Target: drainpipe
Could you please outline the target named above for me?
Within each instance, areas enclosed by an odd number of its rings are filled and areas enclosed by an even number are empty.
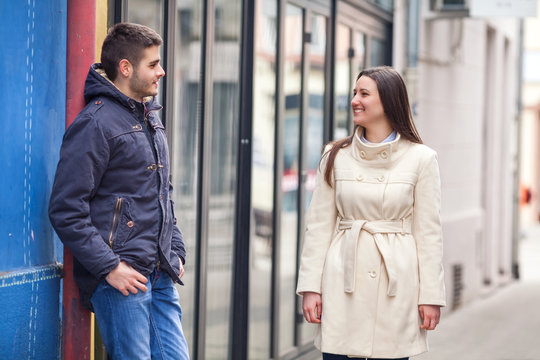
[[[95,60],[96,5],[95,0],[67,0],[67,50],[66,69],[67,73],[66,88],[66,128],[71,124],[75,117],[85,106],[83,95],[85,80],[90,66]],[[90,359],[91,319],[91,313],[83,307],[79,299],[78,289],[73,276],[73,257],[68,248],[64,247],[64,265],[63,298],[63,360],[69,360]]]

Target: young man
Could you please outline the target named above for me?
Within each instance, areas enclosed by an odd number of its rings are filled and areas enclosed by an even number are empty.
[[[165,130],[157,114],[161,107],[154,97],[158,92],[158,82],[166,74],[160,64],[159,47],[163,41],[156,32],[142,25],[122,23],[111,28],[103,44],[101,62],[91,66],[86,80],[84,96],[87,104],[65,133],[50,201],[49,212],[50,219],[61,240],[74,255],[74,271],[83,304],[95,313],[105,346],[112,359],[189,359],[188,350],[181,326],[181,310],[174,282],[181,283],[185,251],[182,235],[176,224],[171,197],[169,158]]]

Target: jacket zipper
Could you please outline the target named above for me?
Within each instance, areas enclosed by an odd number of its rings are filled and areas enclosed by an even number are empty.
[[[114,241],[114,234],[118,225],[120,211],[122,206],[122,199],[123,198],[119,197],[116,202],[113,214],[113,216],[110,234],[109,233],[108,242],[111,249],[112,249]]]
[[[147,112],[145,109],[144,116],[145,129],[147,135],[152,152],[153,152],[157,167],[156,171],[164,166],[159,163],[158,151],[155,145],[155,140],[153,134],[151,133],[150,126],[148,119],[150,113],[158,110],[151,110]],[[156,266],[158,271],[160,271],[161,265],[161,261],[159,260],[160,252],[161,252],[159,244],[164,219],[164,215],[163,210],[161,206],[161,202],[158,200],[159,205],[159,210],[161,214],[161,224],[159,233],[159,237],[157,241],[158,253],[157,255],[158,259]],[[161,180],[158,171],[156,172],[158,187],[158,199],[161,193]]]
[[[156,110],[151,110],[144,113],[144,122],[146,126],[146,132],[152,152],[153,152],[156,165],[156,170],[164,167],[160,162],[159,156],[158,154],[158,150],[155,145],[155,139],[150,129],[151,125],[149,123],[148,118],[151,112],[158,111]],[[161,193],[161,179],[159,173],[156,171],[158,190],[158,200]],[[163,226],[164,216],[163,210],[160,203],[159,207],[161,214],[161,219],[162,223],[161,226]]]

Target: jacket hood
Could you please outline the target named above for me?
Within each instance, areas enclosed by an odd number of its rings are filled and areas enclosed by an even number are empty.
[[[100,97],[106,97],[111,98],[123,105],[129,108],[134,108],[138,102],[137,100],[133,99],[121,92],[107,76],[101,64],[99,63],[95,63],[90,67],[85,84],[84,95],[85,103],[88,104],[93,98]],[[161,109],[161,106],[153,96],[144,97],[143,101],[146,105],[147,110],[154,110]]]

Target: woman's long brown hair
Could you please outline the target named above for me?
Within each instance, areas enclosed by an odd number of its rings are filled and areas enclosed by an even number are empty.
[[[389,66],[383,66],[366,69],[360,72],[355,81],[364,76],[368,77],[375,81],[384,111],[388,118],[391,126],[402,137],[414,143],[423,143],[414,124],[413,120],[406,87],[404,80],[398,72]],[[325,181],[332,187],[332,173],[335,159],[339,150],[351,145],[355,134],[359,126],[355,126],[352,134],[344,139],[338,140],[331,143],[331,149],[324,154],[323,157],[328,156],[324,177]]]

